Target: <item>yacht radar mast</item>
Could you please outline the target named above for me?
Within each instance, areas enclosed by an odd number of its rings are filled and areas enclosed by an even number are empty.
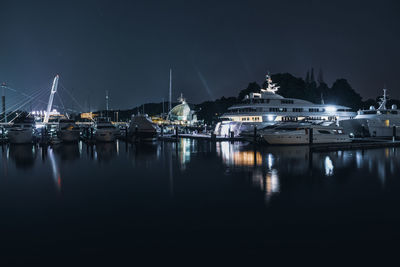
[[[386,93],[387,89],[383,89],[383,91],[384,93],[382,98],[380,98],[380,103],[379,101],[380,106],[379,106],[378,110],[385,110],[386,108],[387,99],[387,95]]]
[[[184,104],[186,100],[187,99],[183,98],[183,95],[182,92],[180,96],[177,100],[183,104],[183,102]]]
[[[265,89],[261,89],[261,92],[268,92],[273,93],[275,94],[278,90],[280,87],[275,84],[277,83],[273,83],[273,82],[270,75],[268,73],[266,76],[267,86],[267,88]]]

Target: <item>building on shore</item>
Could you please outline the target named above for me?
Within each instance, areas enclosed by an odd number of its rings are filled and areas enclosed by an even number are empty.
[[[198,122],[196,113],[195,112],[186,101],[181,94],[181,96],[177,99],[180,103],[171,109],[169,113],[167,118],[171,123],[190,126],[195,124]]]

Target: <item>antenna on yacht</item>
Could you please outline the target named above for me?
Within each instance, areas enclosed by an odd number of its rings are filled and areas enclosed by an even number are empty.
[[[387,97],[388,96],[386,92],[387,92],[387,89],[384,88],[383,91],[384,93],[382,98],[380,98],[381,101],[379,103],[380,105],[378,109],[381,110],[382,110],[386,109]]]
[[[106,90],[106,110],[108,113],[109,109],[109,99],[108,90]]]
[[[183,98],[183,94],[181,92],[180,98],[179,96],[178,101],[181,101],[179,102],[183,103],[185,102],[185,98]]]
[[[324,101],[323,94],[321,91],[321,104],[324,105],[325,104]]]
[[[164,98],[162,98],[162,115],[163,117],[165,112],[164,109]]]
[[[268,92],[275,93],[280,87],[275,84],[277,83],[273,83],[268,71],[268,75],[267,73],[266,76],[267,88],[265,89],[261,89],[262,92]]]

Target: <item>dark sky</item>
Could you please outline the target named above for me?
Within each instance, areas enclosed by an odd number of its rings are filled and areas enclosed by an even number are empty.
[[[288,72],[303,78],[308,68],[323,69],[326,80],[330,84],[337,78],[346,78],[364,98],[377,96],[385,84],[391,97],[400,98],[399,64],[400,60],[400,1],[233,1],[74,1],[10,1],[0,0],[0,81],[6,81],[12,87],[27,91],[50,86],[52,77],[59,72],[61,84],[72,92],[83,105],[89,101],[94,108],[104,108],[105,89],[110,91],[111,108],[128,108],[147,102],[160,102],[168,97],[168,69],[173,68],[173,100],[182,92],[190,102],[196,103],[225,96],[234,96],[251,81],[263,82],[264,73]]]

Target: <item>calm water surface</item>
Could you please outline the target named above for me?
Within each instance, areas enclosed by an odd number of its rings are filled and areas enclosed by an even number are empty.
[[[134,261],[137,256],[153,259],[167,257],[188,258],[192,260],[214,256],[224,260],[238,256],[266,261],[322,257],[326,259],[344,259],[344,255],[368,261],[369,255],[386,259],[398,252],[400,232],[400,150],[395,148],[319,153],[310,153],[307,147],[271,147],[255,148],[251,145],[242,143],[211,143],[183,139],[178,144],[163,142],[152,144],[128,145],[122,142],[99,144],[91,147],[84,144],[64,144],[46,148],[30,145],[1,146],[0,159],[0,247],[3,260],[15,263],[37,263],[45,259],[59,263],[81,261],[98,262]]]

